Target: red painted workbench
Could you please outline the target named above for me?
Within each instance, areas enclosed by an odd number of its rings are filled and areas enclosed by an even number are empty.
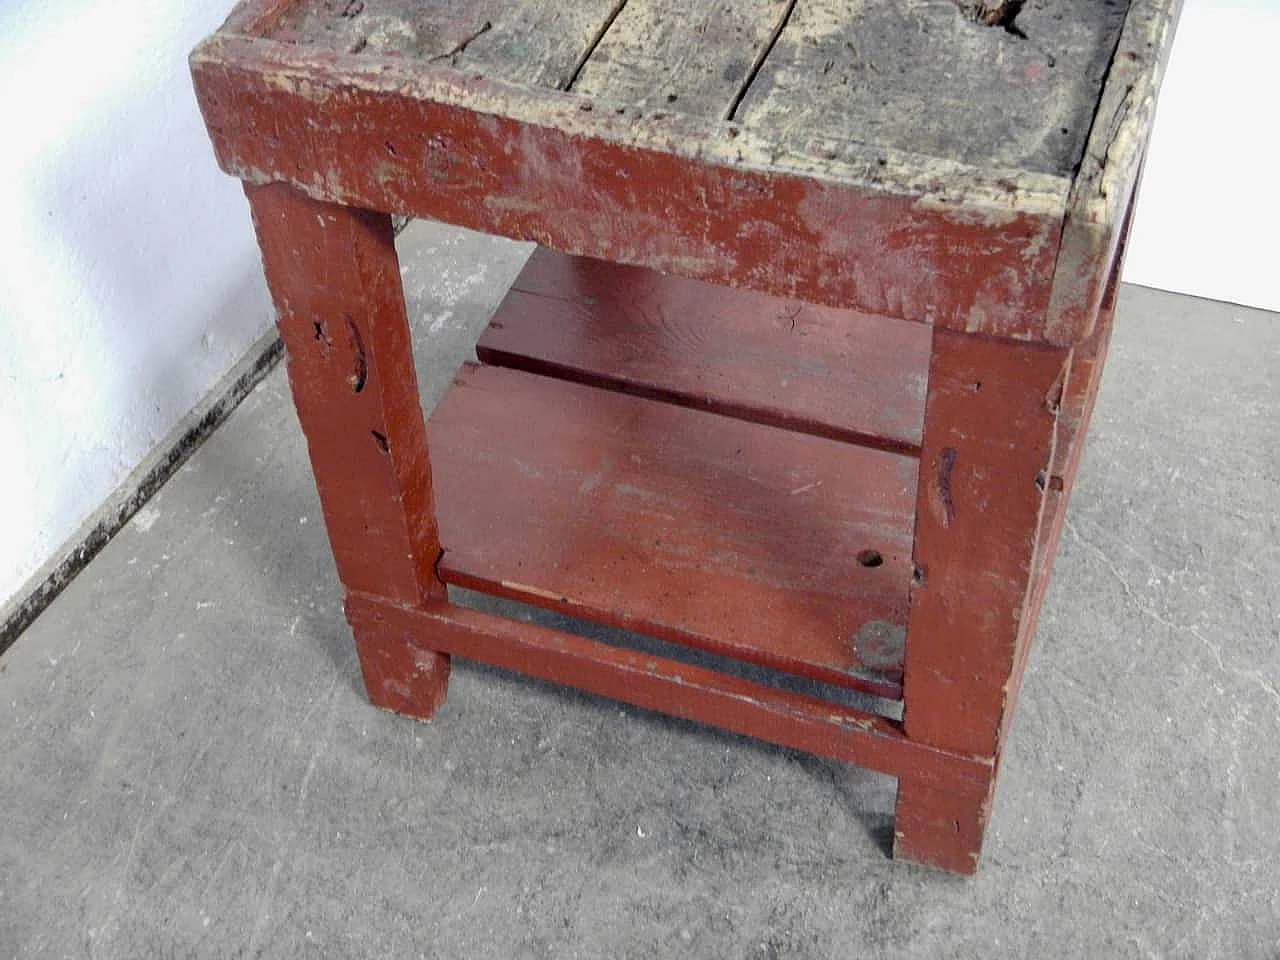
[[[1000,3],[817,0],[250,0],[191,57],[199,100],[222,167],[245,182],[288,355],[290,375],[371,700],[391,710],[426,718],[442,703],[454,653],[897,776],[896,856],[962,873],[975,870],[1004,742],[1106,350],[1121,246],[1178,0]],[[541,244],[428,424],[421,415],[390,214],[434,219]],[[754,665],[879,697],[874,711],[454,605],[448,587],[470,588]]]

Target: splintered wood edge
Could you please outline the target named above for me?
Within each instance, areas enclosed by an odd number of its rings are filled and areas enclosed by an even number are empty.
[[[1128,203],[1136,184],[1153,121],[1157,97],[1183,0],[1132,0],[1101,94],[1079,170],[1072,185],[1053,282],[1046,325],[1046,339],[1060,345],[1071,345],[1087,337],[1093,329],[1109,275],[1109,265],[1116,252]]]
[[[570,137],[601,141],[628,148],[654,151],[729,169],[807,177],[826,184],[861,189],[870,194],[909,196],[922,209],[999,224],[1018,214],[1061,221],[1072,185],[1067,178],[1012,168],[985,168],[915,153],[818,136],[797,144],[780,145],[737,123],[611,103],[569,92],[519,85],[438,63],[387,56],[317,51],[256,36],[281,10],[281,3],[263,2],[239,11],[225,27],[198,45],[189,58],[193,73],[207,67],[230,67],[255,71],[270,87],[318,102],[350,89],[433,102],[534,127],[550,128]],[[254,183],[268,178],[262,171],[233,169],[227,172]]]

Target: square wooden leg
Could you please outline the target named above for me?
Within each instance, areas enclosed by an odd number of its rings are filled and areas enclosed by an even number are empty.
[[[1113,328],[1114,315],[1124,257],[1125,239],[1132,214],[1132,200],[1092,334],[1072,349],[1069,371],[1058,412],[1053,461],[1045,480],[1045,501],[1041,517],[1036,551],[1034,579],[1021,622],[1015,662],[1001,734],[1003,740],[1009,725],[1020,689],[1022,676],[1034,637],[1061,533],[1099,387]]]
[[[407,628],[402,621],[378,615],[378,605],[359,593],[349,593],[345,605],[346,614],[353,631],[362,674],[370,701],[377,706],[396,713],[425,720],[430,718],[445,701],[450,668],[450,656],[427,645],[436,639],[433,633]]]
[[[308,447],[338,573],[348,593],[363,592],[410,606],[445,597],[445,589],[434,573],[440,550],[432,497],[431,475],[391,217],[313,200],[286,185],[246,186],[267,276],[287,354],[290,386]],[[411,661],[386,655],[391,645],[366,624],[354,622],[356,642],[374,704],[425,718],[443,701],[448,677],[448,659],[442,654],[420,654]]]
[[[900,778],[896,851],[899,857],[970,873],[976,866],[1017,671],[1022,667],[1018,647],[1035,579],[1037,548],[1047,482],[1054,460],[1057,427],[1072,351],[935,330],[917,497],[914,576],[907,636],[904,687],[904,731],[914,741],[970,757],[984,758],[992,770],[990,782],[983,791],[909,775]]]
[[[993,763],[986,778],[949,777],[934,770],[898,776],[893,858],[962,874],[974,874],[978,865],[996,779],[996,769]]]

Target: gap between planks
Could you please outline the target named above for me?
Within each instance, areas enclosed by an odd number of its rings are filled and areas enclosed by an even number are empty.
[[[765,43],[761,45],[751,66],[728,105],[721,115],[722,121],[733,122],[754,81],[789,23],[799,0],[789,0]],[[569,78],[562,88],[566,93],[572,91],[586,66],[627,6],[628,0],[619,0],[596,32],[572,70]]]
[[[727,122],[733,122],[744,100],[765,62],[776,46],[779,39],[789,23],[797,4],[797,0],[788,0],[787,5],[768,40],[760,49],[748,72],[731,102],[723,114],[722,119]]]
[[[599,28],[572,70],[568,79],[562,88],[566,92],[571,91],[586,65],[627,5],[628,0],[618,0],[611,12]]]

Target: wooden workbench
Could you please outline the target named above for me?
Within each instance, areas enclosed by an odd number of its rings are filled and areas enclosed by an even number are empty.
[[[191,56],[197,91],[220,164],[245,182],[367,686],[375,704],[428,717],[444,699],[450,654],[466,656],[898,776],[895,856],[964,873],[975,870],[1001,753],[1105,355],[1122,242],[1178,3],[1167,0],[987,4],[937,0],[581,0],[251,0]],[[390,214],[435,219],[541,244],[428,425],[421,416]],[[450,604],[447,585],[466,587],[880,699],[866,711],[675,658],[658,657]]]

